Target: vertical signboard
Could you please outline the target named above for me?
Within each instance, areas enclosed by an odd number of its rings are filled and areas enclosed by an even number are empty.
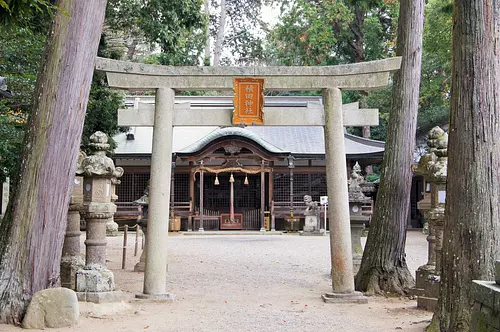
[[[263,124],[264,87],[264,78],[244,78],[234,78],[234,102],[233,125],[259,125]]]

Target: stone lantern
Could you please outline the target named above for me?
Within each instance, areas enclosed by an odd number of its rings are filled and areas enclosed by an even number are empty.
[[[430,209],[427,214],[428,224],[428,263],[418,268],[416,272],[416,285],[413,291],[417,296],[417,307],[431,311],[434,311],[437,305],[437,301],[439,294],[439,288],[444,221],[444,216],[446,196],[447,166],[447,152],[448,136],[446,132],[439,127],[435,127],[428,132],[428,139],[429,153],[422,157],[416,172],[423,174],[426,180],[430,185],[431,194],[430,201]]]
[[[81,215],[83,212],[83,175],[82,163],[86,155],[83,151],[80,151],[77,161],[77,168],[69,204],[67,220],[67,225],[63,247],[60,267],[61,281],[61,286],[75,290],[76,286],[76,272],[84,266],[84,262],[80,254],[80,223]]]
[[[353,262],[354,274],[358,271],[360,266],[363,253],[361,242],[361,236],[366,223],[370,221],[370,216],[363,214],[363,206],[371,203],[371,198],[365,196],[360,185],[364,184],[365,180],[361,173],[361,166],[356,162],[352,169],[351,176],[349,183],[349,207],[351,231],[351,239]]]
[[[90,137],[90,144],[95,152],[83,159],[82,164],[84,175],[83,187],[84,193],[84,199],[83,208],[86,221],[86,259],[84,268],[76,273],[76,289],[79,300],[98,303],[115,300],[119,300],[121,292],[114,292],[115,286],[114,275],[106,266],[106,224],[116,211],[116,206],[111,200],[111,180],[115,175],[116,170],[113,161],[105,155],[109,147],[107,135],[98,131]]]

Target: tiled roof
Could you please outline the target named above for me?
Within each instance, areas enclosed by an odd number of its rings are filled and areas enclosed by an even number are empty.
[[[303,154],[320,155],[325,153],[324,135],[323,127],[281,127],[259,126],[250,126],[245,128],[233,127],[224,128],[212,127],[174,127],[174,135],[172,144],[173,152],[182,152],[186,153],[198,151],[211,141],[224,136],[240,136],[252,140],[271,152],[278,153],[289,152],[293,154]],[[117,144],[114,155],[150,155],[152,150],[152,135],[153,129],[149,127],[132,127],[130,133],[134,134],[134,140],[127,140],[124,132],[114,137]],[[381,154],[384,150],[384,142],[367,139],[345,133],[345,142],[346,155],[358,155]]]

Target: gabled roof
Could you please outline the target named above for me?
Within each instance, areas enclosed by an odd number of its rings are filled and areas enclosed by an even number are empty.
[[[279,153],[290,152],[279,148],[274,145],[269,143],[256,134],[251,131],[238,127],[227,127],[223,128],[219,128],[213,131],[198,141],[178,151],[173,152],[188,153],[194,153],[200,150],[207,145],[212,142],[218,139],[226,137],[237,137],[250,140],[259,145],[266,150],[272,153]]]
[[[253,141],[272,153],[289,153],[297,155],[323,155],[325,151],[324,132],[322,127],[281,127],[259,126],[249,126],[244,128],[236,127],[221,128],[217,127],[174,127],[172,147],[174,153],[194,153],[215,140],[224,137],[232,137],[236,136]],[[114,137],[117,146],[114,153],[116,157],[125,156],[142,155],[146,156],[151,154],[152,148],[152,137],[153,129],[149,127],[132,127],[130,133],[134,134],[134,140],[127,140],[125,132]],[[384,150],[384,142],[367,139],[345,133],[344,143],[347,156],[377,156],[381,157]]]

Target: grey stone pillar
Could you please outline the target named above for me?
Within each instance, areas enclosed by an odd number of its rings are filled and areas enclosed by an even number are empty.
[[[145,242],[147,242],[147,220],[148,216],[149,196],[149,183],[144,191],[144,195],[137,200],[133,202],[134,205],[138,205],[142,206],[142,214],[141,218],[139,222],[144,239]],[[142,251],[139,262],[134,266],[134,272],[145,272],[145,268],[147,253],[146,249],[147,247],[145,246]]]
[[[113,176],[111,179],[111,201],[113,204],[117,201],[118,197],[116,194],[116,186],[120,184],[122,182],[118,179],[122,176],[124,172],[123,168],[119,167],[116,167],[114,173],[113,171]],[[106,235],[109,236],[118,236],[118,225],[114,220],[114,216],[108,220],[106,224]]]
[[[174,296],[166,292],[167,252],[167,244],[170,198],[173,126],[172,125],[175,93],[172,89],[160,88],[156,90],[152,153],[151,166],[150,188],[146,250],[147,250],[143,293],[135,296],[139,298],[152,298],[158,300],[172,300]]]
[[[74,185],[72,189],[68,211],[66,232],[63,247],[60,268],[61,282],[61,286],[67,288],[74,290],[76,289],[76,274],[78,270],[82,269],[84,265],[84,261],[80,255],[80,225],[81,213],[83,213],[83,177],[77,175],[74,181]],[[86,155],[82,152],[80,152],[77,169],[77,174],[81,174],[82,172],[81,164]]]
[[[340,88],[323,89],[323,100],[325,111],[325,144],[327,187],[327,191],[329,198],[329,216],[330,236],[332,285],[333,293],[327,293],[322,295],[324,302],[366,302],[366,298],[354,290],[354,279],[352,259],[351,234],[350,229],[347,176],[345,167],[345,152],[342,107],[342,96]]]
[[[113,215],[116,210],[116,205],[111,202],[111,179],[115,170],[113,161],[106,155],[106,151],[109,147],[107,135],[101,132],[96,132],[90,137],[91,145],[95,152],[82,160],[82,166],[84,173],[84,213],[86,221],[86,258],[85,267],[76,273],[76,291],[80,301],[99,302],[120,301],[124,298],[122,292],[114,292],[115,285],[113,273],[106,266],[106,223]]]

